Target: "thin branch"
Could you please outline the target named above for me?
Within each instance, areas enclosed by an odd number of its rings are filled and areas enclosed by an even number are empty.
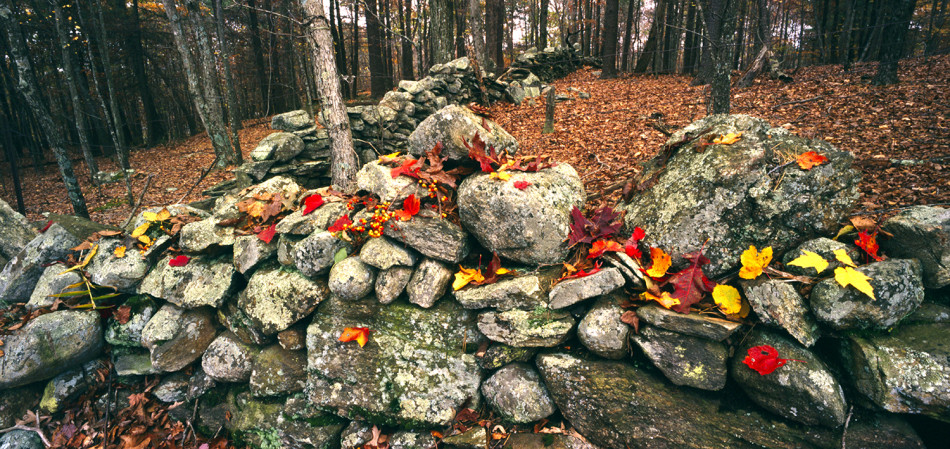
[[[213,160],[211,165],[201,175],[196,183],[192,185],[192,186],[175,204],[180,204],[204,179],[216,165],[220,155],[216,155],[215,159]]]
[[[124,223],[122,227],[123,228],[127,227],[132,221],[135,216],[137,211],[141,204],[154,176],[154,174],[151,174],[147,177],[145,185],[137,201],[133,206],[129,216]]]

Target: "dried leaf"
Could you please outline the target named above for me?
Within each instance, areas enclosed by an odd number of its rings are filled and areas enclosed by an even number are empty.
[[[148,231],[150,226],[151,226],[151,222],[147,221],[134,229],[130,235],[134,238],[139,238],[137,237],[144,235]]]
[[[403,209],[395,211],[394,213],[401,221],[407,221],[411,219],[411,217],[416,215],[420,212],[421,202],[413,193],[403,201]]]
[[[124,258],[126,255],[126,246],[122,245],[117,247],[116,247],[113,252],[114,256],[117,258]]]
[[[524,190],[531,185],[532,185],[532,183],[525,181],[521,180],[523,181],[515,181],[513,184],[514,187],[520,190]]]
[[[276,231],[276,223],[273,223],[266,229],[257,234],[260,240],[261,240],[268,244],[272,241],[275,235]]]
[[[717,144],[730,145],[735,143],[741,139],[742,131],[737,133],[728,133],[717,138],[713,142],[713,144]]]
[[[127,323],[130,319],[131,307],[128,305],[123,305],[113,310],[113,317],[118,323],[123,325]]]
[[[812,268],[816,270],[816,274],[819,274],[829,267],[829,262],[816,253],[807,250],[803,250],[802,255],[789,262],[788,265],[797,266],[803,268]]]
[[[663,291],[660,296],[655,295],[647,291],[640,294],[642,300],[650,300],[658,302],[659,304],[668,309],[670,309],[680,304],[680,300],[671,296],[669,292]]]
[[[747,352],[747,355],[743,361],[748,367],[756,371],[761,375],[766,375],[772,373],[778,368],[784,366],[789,360],[805,363],[804,361],[792,359],[783,359],[778,357],[778,353],[776,349],[769,345],[763,345],[750,348]]]
[[[343,215],[336,220],[327,230],[332,233],[334,233],[346,230],[353,223],[348,215]]]
[[[872,258],[876,261],[883,261],[882,257],[878,255],[879,246],[876,240],[877,232],[869,233],[865,231],[861,231],[859,234],[859,238],[853,243],[863,250]]]

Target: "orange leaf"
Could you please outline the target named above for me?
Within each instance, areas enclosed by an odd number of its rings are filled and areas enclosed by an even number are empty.
[[[814,166],[823,164],[828,161],[828,158],[822,155],[812,151],[809,151],[798,156],[796,160],[801,169],[806,170],[810,170]]]
[[[750,245],[749,249],[743,252],[741,256],[741,261],[742,267],[739,272],[739,277],[746,279],[754,279],[759,276],[770,262],[772,258],[772,249],[770,246],[763,249],[760,254],[754,245]]]
[[[676,298],[671,297],[669,292],[663,291],[660,296],[653,295],[649,292],[644,292],[640,295],[643,300],[652,300],[657,302],[667,309],[680,304],[680,300]]]
[[[615,241],[601,240],[596,240],[593,244],[591,249],[587,257],[589,259],[600,257],[604,253],[608,251],[618,252],[623,251],[623,247],[619,243]]]
[[[400,218],[400,220],[404,221],[408,221],[411,217],[419,213],[420,209],[420,201],[413,193],[403,201],[403,209],[394,212],[396,216]]]
[[[362,348],[367,343],[370,329],[363,327],[346,327],[339,338],[340,342],[356,341]]]
[[[671,256],[667,254],[660,248],[650,248],[650,255],[652,260],[652,264],[650,269],[643,271],[652,278],[658,278],[664,276],[671,265]]]
[[[736,142],[741,139],[742,131],[737,133],[729,133],[721,136],[717,138],[713,141],[713,144],[717,144],[730,145]]]

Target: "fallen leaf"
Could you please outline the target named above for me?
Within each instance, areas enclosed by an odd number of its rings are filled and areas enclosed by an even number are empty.
[[[326,231],[333,233],[344,231],[348,226],[354,224],[348,215],[343,215],[336,220]]]
[[[833,251],[835,256],[838,261],[848,266],[856,268],[856,265],[847,253],[846,249],[838,249]]]
[[[674,291],[670,296],[681,301],[671,309],[680,313],[689,313],[690,306],[700,301],[704,297],[705,293],[711,292],[717,284],[708,279],[703,271],[702,266],[710,263],[710,260],[702,254],[702,249],[694,252],[682,255],[686,260],[690,261],[690,265],[686,268],[670,276],[666,283],[674,286]]]
[[[124,258],[126,254],[126,246],[122,245],[117,247],[116,247],[113,252],[113,253],[116,258]]]
[[[593,244],[591,249],[588,254],[587,258],[590,259],[596,258],[602,256],[606,252],[612,251],[613,252],[619,252],[624,250],[618,242],[610,240],[596,240]]]
[[[863,250],[872,258],[876,261],[883,261],[882,257],[878,255],[879,246],[876,240],[877,232],[869,233],[865,231],[861,231],[859,234],[859,238],[853,243]]]
[[[770,263],[772,256],[772,249],[770,246],[763,249],[760,254],[754,245],[750,245],[749,249],[742,253],[741,258],[742,267],[739,272],[739,277],[746,279],[754,279],[762,274],[765,267]]]
[[[837,267],[834,271],[835,279],[842,287],[846,287],[850,285],[854,287],[859,291],[865,294],[871,298],[876,299],[874,295],[873,288],[869,282],[870,278],[863,273],[851,267]]]
[[[168,265],[174,267],[181,267],[185,266],[190,262],[190,258],[183,254],[181,254],[169,260]]]
[[[514,187],[520,190],[524,190],[531,185],[532,185],[532,183],[525,181],[521,180],[523,181],[515,181],[513,184]]]
[[[123,325],[127,323],[130,319],[131,307],[128,305],[123,305],[113,310],[113,317],[118,323]]]
[[[828,161],[828,158],[822,155],[812,151],[808,151],[810,152],[803,153],[796,158],[796,162],[802,170],[809,170],[813,167],[817,165],[821,165]]]
[[[131,237],[136,238],[145,234],[148,230],[151,225],[151,223],[147,221],[146,222],[139,226],[134,229],[131,234]]]
[[[788,265],[797,266],[803,268],[812,268],[816,270],[816,274],[819,274],[829,267],[829,262],[816,253],[807,250],[803,250],[802,255],[789,262]]]
[[[412,177],[418,177],[418,173],[420,168],[415,166],[419,161],[415,159],[406,159],[400,166],[392,168],[390,172],[393,179],[396,179],[399,175],[404,175]]]
[[[403,221],[407,221],[419,213],[421,204],[420,200],[413,194],[412,194],[403,201],[403,209],[394,212],[399,219]]]
[[[741,139],[742,131],[737,133],[728,133],[717,138],[713,142],[713,144],[717,144],[730,145],[735,143]]]
[[[319,194],[314,194],[307,197],[304,201],[304,209],[301,215],[307,215],[323,205],[324,201],[323,197]]]
[[[669,292],[663,291],[659,297],[649,292],[644,292],[640,294],[642,300],[650,300],[658,302],[659,304],[668,309],[669,309],[680,304],[680,300],[676,298],[671,297]]]
[[[397,158],[401,152],[397,151],[386,155],[383,155],[378,158],[378,162],[383,163],[391,162]]]
[[[650,247],[650,255],[652,262],[652,264],[650,268],[646,270],[640,270],[642,271],[652,278],[659,278],[664,276],[671,265],[671,256],[659,248],[654,248]]]
[[[171,213],[167,208],[163,208],[162,210],[157,213],[147,211],[143,212],[143,218],[150,222],[159,222],[167,220],[171,217]]]
[[[748,354],[743,361],[748,367],[756,371],[761,375],[766,375],[772,373],[778,368],[784,366],[789,360],[805,363],[804,361],[792,359],[783,359],[778,357],[778,353],[776,349],[769,345],[754,346],[748,350]]]
[[[506,181],[510,179],[511,175],[511,174],[506,171],[494,171],[489,174],[490,179],[497,179],[502,181]]]
[[[714,287],[712,293],[713,300],[726,315],[736,315],[740,314],[742,307],[742,301],[739,291],[734,287],[727,285],[719,284]]]
[[[460,271],[455,274],[455,279],[453,283],[453,290],[458,290],[471,282],[481,282],[485,279],[480,269],[475,268],[467,269],[459,265]]]
[[[619,230],[622,224],[621,215],[608,206],[605,206],[595,211],[591,219],[587,219],[578,207],[574,206],[571,212],[572,221],[570,226],[569,243],[571,247],[579,243],[591,243],[595,240],[611,236]]]
[[[634,310],[626,310],[621,316],[620,320],[624,323],[629,325],[633,327],[635,333],[639,333],[639,318]]]
[[[258,238],[268,244],[270,244],[274,237],[276,232],[276,223],[273,223],[266,229],[257,234]]]
[[[640,248],[640,242],[645,236],[645,231],[637,225],[632,233],[630,238],[624,243],[624,252],[630,257],[638,261],[642,258],[642,252]]]
[[[839,230],[839,231],[834,238],[834,240],[836,240],[842,236],[851,232],[855,231],[857,229],[853,226],[851,225],[847,225],[843,227]]]
[[[346,327],[339,338],[340,343],[341,342],[357,341],[361,348],[367,343],[370,329],[363,327]]]

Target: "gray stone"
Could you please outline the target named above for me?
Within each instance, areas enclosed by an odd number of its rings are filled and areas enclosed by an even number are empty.
[[[286,235],[279,235],[277,238],[277,260],[280,265],[285,266],[294,266],[293,254],[295,245],[304,239],[298,236]]]
[[[315,232],[326,230],[329,227],[339,218],[347,212],[346,208],[343,202],[330,202],[324,204],[307,215],[303,215],[303,206],[298,210],[283,218],[276,226],[275,231],[280,234],[309,235]]]
[[[602,357],[613,359],[622,359],[630,354],[630,348],[629,339],[633,329],[619,319],[624,312],[619,303],[619,297],[612,295],[598,300],[579,323],[577,331],[578,337],[582,344],[592,352]]]
[[[307,380],[307,358],[306,351],[300,350],[287,350],[278,345],[274,345],[264,348],[254,359],[253,369],[250,375],[250,383],[251,391],[254,396],[271,396],[298,392],[303,391]]]
[[[696,336],[718,341],[722,341],[728,338],[743,326],[740,323],[698,314],[682,314],[651,304],[637,309],[637,314],[639,318],[648,323],[657,327],[683,334]]]
[[[532,311],[512,310],[501,312],[483,312],[478,317],[478,328],[488,339],[517,347],[554,347],[566,341],[575,323],[574,319],[569,313],[552,311],[540,307]]]
[[[800,346],[791,340],[776,334],[756,330],[751,333],[737,349],[731,363],[732,377],[752,400],[764,408],[788,419],[811,425],[821,425],[835,429],[845,423],[848,412],[848,406],[842,387],[825,364],[810,351]],[[781,358],[790,360],[770,374],[761,375],[743,363],[751,348],[762,345],[774,346]]]
[[[474,426],[468,430],[459,434],[447,436],[443,439],[443,443],[447,445],[448,447],[458,449],[483,449],[489,437],[486,428],[481,426]]]
[[[426,258],[416,268],[411,278],[406,287],[406,291],[410,302],[418,305],[424,308],[429,308],[439,300],[446,292],[453,279],[453,271],[442,263],[435,260]]]
[[[439,218],[434,211],[424,210],[410,220],[395,223],[395,229],[389,227],[385,228],[384,234],[411,247],[423,255],[430,258],[453,264],[457,264],[468,255],[471,248],[467,232],[447,219]]]
[[[11,258],[0,273],[0,301],[17,302],[24,302],[28,301],[37,282],[45,270],[45,265],[55,260],[64,259],[71,249],[80,244],[80,240],[71,234],[64,228],[57,224],[53,224],[43,233],[38,235],[32,240],[18,253]]]
[[[1,436],[0,437],[0,449],[44,449],[45,447],[40,437],[36,432],[23,430],[13,430]]]
[[[352,250],[351,246],[347,243],[328,232],[322,231],[310,235],[294,245],[291,257],[294,263],[301,273],[309,277],[317,276],[326,273],[334,263],[334,256],[338,251],[345,250],[348,255]]]
[[[84,290],[84,287],[80,287],[66,288],[69,286],[81,282],[82,278],[75,271],[65,272],[68,268],[62,263],[57,262],[47,267],[39,278],[27,304],[30,307],[37,308],[50,306],[55,302],[56,298],[50,295],[73,292]]]
[[[251,160],[256,161],[272,160],[281,161],[287,161],[293,158],[299,154],[304,150],[304,143],[301,138],[291,133],[285,132],[277,132],[269,135],[260,141],[258,145],[250,154]]]
[[[344,259],[333,265],[329,273],[328,284],[330,292],[345,300],[353,300],[361,298],[369,294],[374,290],[375,282],[376,270],[371,266],[361,261],[359,257],[353,256]]]
[[[586,200],[583,184],[576,172],[569,164],[562,164],[535,172],[513,172],[509,181],[492,180],[487,173],[479,173],[468,177],[459,185],[458,198],[459,212],[463,226],[476,237],[487,250],[497,252],[500,256],[527,264],[549,264],[558,263],[566,257],[569,248],[566,240],[570,231],[570,213],[574,206],[582,208]],[[529,188],[523,190],[513,187],[516,181],[526,181],[532,183]]]
[[[386,270],[394,266],[406,266],[410,267],[415,265],[417,261],[417,257],[413,251],[402,246],[394,242],[388,237],[382,236],[381,237],[369,239],[363,246],[360,252],[360,259],[365,263],[381,270]]]
[[[366,190],[378,196],[380,201],[398,204],[411,195],[422,199],[428,192],[418,184],[417,180],[411,177],[402,175],[395,178],[391,176],[392,167],[381,164],[377,161],[371,161],[363,166],[356,174],[357,187],[361,190]]]
[[[154,262],[154,257],[151,258],[133,248],[126,248],[125,256],[121,258],[115,256],[114,252],[117,247],[123,246],[123,239],[111,238],[107,239],[100,239],[97,252],[87,268],[90,275],[90,280],[97,285],[114,287],[120,291],[134,294],[136,288],[149,272]],[[159,250],[163,250],[171,244],[171,239],[166,238],[161,241]]]
[[[288,328],[314,311],[320,303],[329,296],[330,291],[324,279],[309,279],[294,269],[269,266],[260,269],[252,275],[245,290],[239,294],[238,305],[253,324],[253,328],[259,329],[265,335],[271,335]]]
[[[190,223],[183,226],[179,234],[179,245],[182,250],[191,253],[205,252],[218,247],[225,247],[233,245],[235,240],[235,229],[231,227],[216,226],[221,220],[215,217],[210,217],[199,221]]]
[[[12,208],[4,201],[0,200],[0,256],[7,260],[11,259],[17,254],[32,240],[36,237],[37,233],[28,220]]]
[[[150,350],[165,341],[172,339],[178,330],[184,311],[185,310],[172,304],[164,304],[147,322],[141,333],[141,344]]]
[[[207,309],[183,310],[178,321],[174,322],[172,326],[173,333],[170,338],[159,341],[153,341],[154,346],[150,348],[152,364],[156,369],[167,372],[178,371],[199,358],[214,339],[217,334],[211,313]],[[147,337],[148,324],[143,334],[143,340]],[[154,322],[158,317],[158,313],[152,320]]]
[[[160,372],[153,367],[151,363],[150,352],[143,350],[138,350],[132,352],[116,355],[114,361],[114,368],[117,376],[142,376],[156,374]]]
[[[530,362],[538,352],[538,348],[527,348],[515,347],[499,343],[492,343],[484,353],[479,357],[477,353],[478,363],[483,369],[492,370],[500,368],[510,363],[519,362]]]
[[[582,438],[579,434],[536,433],[514,433],[509,435],[503,447],[505,449],[599,449]]]
[[[103,347],[102,328],[96,311],[61,310],[39,316],[31,320],[23,327],[4,337],[4,355],[0,360],[0,389],[11,388],[51,378],[67,369],[76,367],[90,360],[99,354]]]
[[[665,376],[676,385],[684,385],[706,390],[720,390],[726,385],[728,349],[724,344],[715,341],[669,331],[649,326],[640,326],[640,332],[632,337],[633,341]]]
[[[195,257],[190,259],[185,266],[175,267],[168,265],[173,256],[169,255],[157,263],[155,268],[147,275],[140,285],[138,290],[140,294],[147,294],[157,298],[161,298],[184,308],[194,308],[203,306],[220,307],[224,300],[230,296],[236,286],[236,280],[237,274],[233,265],[230,260],[216,260],[206,257]]]
[[[262,161],[248,161],[241,165],[238,170],[242,171],[256,181],[260,181],[264,179],[271,168],[277,161],[271,160],[264,160]]]
[[[440,142],[444,145],[441,155],[453,161],[468,160],[468,150],[463,142],[471,141],[477,133],[488,146],[493,146],[497,152],[506,151],[512,154],[518,151],[518,143],[514,138],[493,121],[476,115],[468,109],[457,105],[448,105],[423,120],[416,129],[409,137],[408,144],[409,153],[416,156],[422,156]]]
[[[857,390],[883,409],[896,413],[924,414],[946,422],[950,420],[950,351],[946,343],[950,337],[950,323],[932,323],[901,326],[889,334],[860,336],[852,334],[842,348],[845,364]]]
[[[204,372],[214,380],[224,382],[247,382],[250,378],[254,358],[259,350],[241,341],[232,333],[226,331],[216,337],[207,348],[202,357],[201,365]]]
[[[499,310],[523,309],[532,310],[537,307],[547,306],[547,298],[550,285],[557,276],[550,272],[520,275],[513,278],[503,278],[495,283],[478,286],[470,285],[454,292],[455,297],[463,307],[470,309],[495,308]]]
[[[290,112],[274,115],[271,119],[271,128],[276,130],[287,131],[295,131],[309,128],[314,126],[314,120],[306,110],[295,110]]]
[[[792,284],[778,280],[771,280],[763,277],[754,280],[741,282],[742,290],[752,309],[763,323],[776,326],[785,330],[800,343],[807,347],[813,346],[820,336],[819,329],[817,323],[810,313],[805,301]]]
[[[819,275],[827,276],[833,272],[835,268],[845,266],[837,260],[834,251],[844,249],[853,260],[860,260],[857,249],[832,239],[822,237],[815,239],[806,241],[794,249],[788,251],[783,255],[782,260],[784,266],[784,270],[790,273],[801,276],[815,277]],[[829,264],[828,268],[819,273],[813,268],[802,268],[788,263],[803,255],[805,251],[813,252],[825,259]]]
[[[393,433],[388,441],[390,449],[431,449],[437,447],[438,443],[434,436],[430,433],[403,431],[398,431]]]
[[[891,233],[892,237],[881,242],[881,247],[889,256],[897,258],[915,258],[921,261],[923,274],[924,286],[931,289],[941,288],[950,285],[950,209],[930,206],[916,206],[905,210],[887,220],[882,227],[883,231]]]
[[[183,402],[186,400],[189,383],[189,377],[182,372],[176,372],[163,378],[152,392],[155,397],[161,401],[166,403]]]
[[[79,367],[63,372],[50,380],[47,384],[40,402],[40,410],[50,414],[60,412],[71,406],[78,397],[99,382],[96,376],[98,370],[108,371],[107,365],[99,360],[92,360]]]
[[[308,396],[316,406],[333,411],[344,418],[365,420],[375,424],[431,427],[448,425],[464,402],[478,396],[478,388],[481,382],[481,371],[472,355],[464,351],[476,348],[481,339],[475,327],[475,316],[451,301],[442,301],[432,308],[423,309],[401,302],[380,306],[373,297],[355,301],[330,300],[322,306],[308,329]],[[367,327],[373,330],[365,347],[361,347],[355,342],[339,342],[340,331],[347,327]]]
[[[232,417],[231,421],[222,419],[222,423],[229,429],[239,446],[264,449],[277,448],[332,448],[339,447],[340,434],[346,422],[334,416],[316,409],[303,398],[295,397],[284,399],[283,397],[263,398],[254,397],[247,391],[228,394],[226,405]],[[218,426],[208,426],[214,429]]]
[[[873,289],[874,299],[857,290],[853,286],[843,287],[833,278],[825,279],[814,286],[810,296],[810,304],[815,317],[824,324],[836,330],[857,329],[885,329],[893,326],[916,309],[923,302],[924,292],[921,275],[921,263],[915,259],[892,259],[881,262],[876,262],[856,269],[870,278],[869,282]]]
[[[240,236],[235,240],[233,248],[233,264],[238,273],[245,274],[277,254],[278,241],[273,240],[268,244],[255,235]]]
[[[379,272],[376,278],[375,291],[376,296],[381,304],[389,304],[396,300],[404,291],[412,276],[414,269],[410,267],[398,266],[393,267]]]
[[[482,384],[481,391],[488,405],[506,422],[519,423],[528,423],[546,418],[555,412],[556,408],[554,403],[537,373],[532,367],[523,363],[513,363],[498,370]]]
[[[125,301],[124,306],[129,306],[129,317],[125,324],[121,323],[113,317],[109,319],[105,332],[105,341],[111,345],[115,346],[136,347],[142,347],[142,333],[147,324],[158,310],[158,306],[152,299],[147,296],[134,296]]]
[[[249,344],[262,345],[270,341],[270,337],[264,334],[262,330],[237,305],[237,300],[228,300],[222,307],[217,310],[217,319],[222,324],[242,341]]]
[[[608,294],[622,287],[626,281],[618,269],[614,268],[605,268],[591,275],[579,278],[566,280],[558,283],[551,289],[549,305],[551,309],[560,309],[571,306],[581,301],[594,297]]]
[[[703,267],[708,277],[717,277],[740,266],[740,254],[752,245],[761,248],[771,245],[777,255],[796,246],[810,236],[833,234],[841,221],[857,203],[860,173],[851,166],[855,157],[850,153],[838,151],[825,142],[798,137],[781,128],[772,128],[763,120],[743,115],[709,115],[674,133],[668,141],[668,146],[683,141],[688,132],[693,139],[678,147],[668,161],[653,160],[641,176],[641,182],[657,176],[651,187],[625,205],[624,231],[629,235],[637,225],[646,230],[645,245],[663,248],[674,257],[674,265],[683,261],[680,255],[699,250],[705,244],[703,252],[712,262]],[[793,164],[769,176],[781,154],[799,154],[814,151],[828,158],[828,162],[806,171]],[[704,145],[707,138],[742,131],[741,140],[731,145]]]

